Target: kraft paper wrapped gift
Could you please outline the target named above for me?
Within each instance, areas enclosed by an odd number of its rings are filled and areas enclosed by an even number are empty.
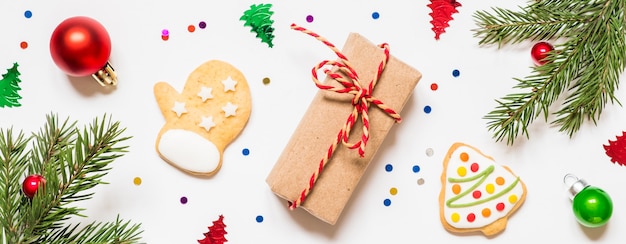
[[[265,181],[274,193],[292,203],[301,196],[302,192],[308,187],[313,174],[319,169],[321,160],[328,155],[329,148],[337,139],[338,132],[342,129],[354,107],[352,103],[354,95],[323,90],[319,90],[282,153]],[[340,142],[305,199],[299,206],[316,217],[332,225],[336,223],[365,171],[393,125],[397,122],[381,109],[371,104],[369,110],[369,126],[370,136],[365,148],[365,154],[361,158],[357,149],[350,149]],[[421,78],[420,72],[392,56],[391,55],[375,86],[372,95],[399,114]],[[342,50],[358,74],[363,87],[367,87],[377,74],[379,65],[385,57],[383,50],[358,34],[351,33]],[[349,136],[349,142],[357,141],[362,138],[362,121],[358,118]],[[342,87],[336,80],[326,77],[324,84]],[[315,89],[314,82],[311,89]]]

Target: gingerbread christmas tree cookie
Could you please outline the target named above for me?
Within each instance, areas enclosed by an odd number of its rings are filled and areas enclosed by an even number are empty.
[[[505,229],[508,217],[516,211],[524,202],[527,192],[524,182],[507,167],[497,164],[492,158],[484,154],[474,147],[461,143],[455,143],[450,148],[443,162],[444,169],[441,177],[442,187],[439,198],[440,204],[440,218],[443,225],[448,231],[460,233],[465,232],[481,232],[487,236],[498,234]]]
[[[156,150],[165,161],[179,169],[194,175],[213,175],[221,168],[223,153],[227,145],[234,140],[246,125],[251,111],[251,96],[247,81],[242,73],[233,66],[225,62],[213,60],[202,64],[191,73],[183,89],[182,93],[178,93],[172,86],[165,82],[159,82],[154,87],[154,94],[160,109],[166,121],[159,133],[156,140]]]

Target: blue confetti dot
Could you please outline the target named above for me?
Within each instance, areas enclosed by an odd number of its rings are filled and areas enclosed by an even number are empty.
[[[427,105],[427,106],[424,107],[423,111],[428,114],[431,113],[432,109],[431,107]]]
[[[391,172],[393,169],[393,165],[389,164],[388,163],[385,167],[385,169],[387,172]]]
[[[414,173],[418,173],[420,170],[420,166],[416,165],[415,164],[412,168],[412,170]]]
[[[457,69],[456,69],[452,71],[452,75],[455,77],[459,77],[460,75],[460,71]]]
[[[24,16],[27,18],[31,18],[32,16],[32,12],[30,10],[26,10],[24,13]]]
[[[242,153],[244,156],[248,156],[250,154],[250,150],[248,148],[244,148],[242,151]]]
[[[260,215],[256,216],[256,222],[259,223],[263,222],[264,221],[264,217]]]
[[[381,15],[377,12],[373,12],[372,14],[372,18],[374,19],[378,19],[380,16]]]
[[[385,199],[383,202],[384,205],[386,206],[390,206],[391,204],[391,200],[389,199]]]

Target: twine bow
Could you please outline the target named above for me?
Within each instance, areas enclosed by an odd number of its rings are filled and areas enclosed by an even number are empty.
[[[372,92],[382,73],[389,58],[389,49],[388,44],[384,43],[379,45],[383,50],[385,56],[383,60],[379,63],[376,75],[366,88],[363,86],[356,71],[354,69],[345,55],[326,39],[311,31],[292,23],[291,29],[299,31],[309,35],[315,38],[323,43],[335,53],[339,59],[335,61],[325,60],[321,62],[312,69],[312,79],[319,89],[340,93],[345,93],[354,95],[352,102],[353,108],[345,123],[339,132],[336,139],[329,148],[327,154],[320,162],[318,168],[311,176],[308,187],[303,190],[298,198],[294,201],[289,203],[289,208],[292,210],[301,205],[312,190],[319,176],[331,158],[335,150],[340,143],[351,149],[358,149],[360,157],[364,157],[365,152],[365,148],[369,139],[369,118],[368,111],[371,104],[375,105],[398,123],[402,121],[399,114],[379,100],[372,96]],[[351,143],[348,140],[355,123],[360,116],[362,124],[362,136],[358,141]],[[322,69],[325,75],[337,81],[341,86],[335,86],[323,84],[318,78],[318,71]],[[323,67],[328,65],[336,68],[334,71]]]

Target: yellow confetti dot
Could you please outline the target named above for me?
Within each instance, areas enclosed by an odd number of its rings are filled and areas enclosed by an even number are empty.
[[[452,213],[451,218],[452,221],[456,223],[459,222],[460,219],[460,215],[457,213]]]
[[[141,185],[142,181],[143,180],[139,177],[135,177],[133,180],[133,183],[138,186]]]
[[[505,183],[505,181],[503,177],[497,177],[496,180],[496,184],[500,185],[504,185]]]
[[[482,213],[482,216],[486,218],[490,216],[491,214],[491,212],[489,208],[484,208],[481,213]]]
[[[495,190],[495,186],[492,184],[490,183],[486,185],[485,189],[487,193],[492,194]]]
[[[460,160],[464,162],[467,162],[469,159],[469,155],[466,153],[464,152],[460,154]]]
[[[462,166],[457,169],[457,174],[462,177],[466,175],[467,171],[468,170],[464,167]]]
[[[512,202],[512,204],[516,202],[517,202],[518,199],[516,195],[515,194],[511,194],[513,195],[510,195],[508,199],[511,204]]]
[[[459,184],[454,184],[452,187],[452,191],[453,193],[458,195],[461,192],[461,188]]]
[[[396,195],[398,192],[397,188],[393,187],[389,189],[391,190],[389,191],[391,195]]]

